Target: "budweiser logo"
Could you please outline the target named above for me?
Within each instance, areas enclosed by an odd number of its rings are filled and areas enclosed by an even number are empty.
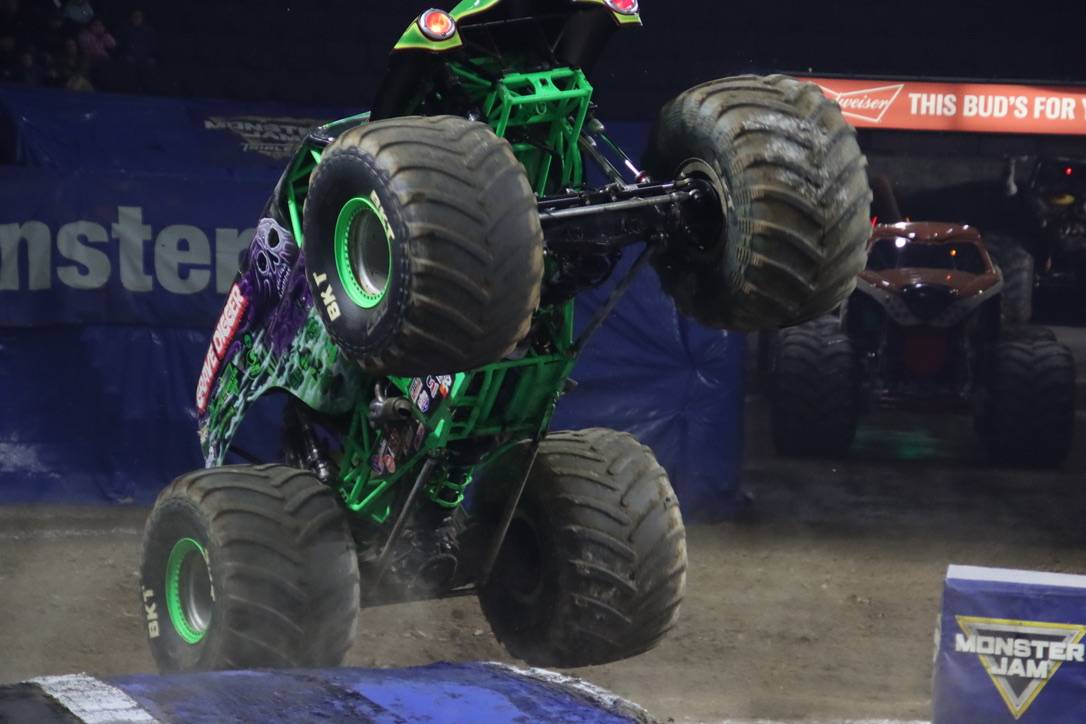
[[[844,92],[835,91],[825,86],[820,86],[827,97],[837,102],[840,106],[844,116],[872,123],[881,123],[886,113],[896,100],[904,88],[904,84],[897,84]]]

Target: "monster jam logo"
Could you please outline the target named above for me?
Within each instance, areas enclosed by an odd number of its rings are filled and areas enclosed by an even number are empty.
[[[1086,646],[1080,643],[1086,634],[1086,626],[1037,622],[1016,621],[964,616],[956,616],[961,632],[955,635],[955,652],[976,655],[1015,719],[1019,719],[1029,708],[1063,663],[1086,663]]]
[[[204,122],[205,130],[225,130],[233,133],[243,140],[242,149],[247,152],[259,153],[277,160],[289,159],[298,143],[302,141],[310,129],[321,124],[321,120],[292,118],[252,116],[240,117],[209,117]]]

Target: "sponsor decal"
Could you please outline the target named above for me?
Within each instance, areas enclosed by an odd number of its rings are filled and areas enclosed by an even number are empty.
[[[428,413],[433,402],[439,401],[442,397],[447,396],[447,391],[444,396],[440,394],[443,384],[438,380],[447,379],[451,382],[451,377],[437,377],[429,376],[425,378],[416,378],[412,381],[409,391],[410,399],[421,412]]]
[[[160,627],[155,599],[155,594],[152,589],[142,588],[142,596],[149,638],[153,639],[159,637],[160,633]]]
[[[278,160],[284,160],[290,158],[298,144],[303,140],[311,129],[322,124],[321,120],[300,118],[257,116],[215,116],[204,119],[204,129],[212,131],[223,131],[231,133],[242,140],[242,151],[256,153]]]
[[[452,377],[448,375],[442,375],[440,376],[429,376],[425,379],[425,383],[430,395],[433,400],[445,399],[449,394],[452,383]]]
[[[839,104],[845,117],[857,127],[910,130],[951,131],[981,133],[1009,133],[1086,135],[1086,88],[1063,86],[1039,86],[979,83],[953,83],[898,81],[881,81],[835,78],[808,78],[820,86],[825,95]]]
[[[1019,719],[1024,715],[1062,666],[1077,666],[1086,663],[1086,645],[1081,643],[1086,634],[1086,626],[1056,623],[1021,621],[965,616],[955,616],[962,633],[955,633],[954,652],[965,655],[976,656],[1014,718]]]
[[[386,237],[390,242],[394,242],[396,238],[387,215],[377,194],[376,189],[369,194],[369,199],[376,209],[378,217],[382,225]]]
[[[823,88],[825,95],[839,104],[843,113],[847,118],[865,121],[876,124],[881,123],[884,117],[904,88],[904,84],[899,84],[842,92],[834,91],[828,88]]]
[[[222,313],[214,331],[197,387],[196,398],[197,410],[201,415],[206,411],[209,401],[212,387],[227,351],[241,323],[248,305],[248,301],[236,283],[231,289]]]
[[[320,299],[324,306],[329,322],[335,322],[341,315],[341,310],[335,298],[333,290],[326,274],[314,273],[314,280],[320,292]]]

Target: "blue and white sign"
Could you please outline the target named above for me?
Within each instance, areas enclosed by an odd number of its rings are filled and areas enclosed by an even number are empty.
[[[1086,717],[1086,576],[958,566],[951,566],[948,570],[939,625],[933,700],[935,724],[998,724],[1002,722],[1049,724],[1080,724]]]

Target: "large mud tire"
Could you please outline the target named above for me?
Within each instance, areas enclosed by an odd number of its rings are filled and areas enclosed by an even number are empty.
[[[644,165],[656,178],[667,179],[689,175],[707,177],[721,190],[727,219],[718,238],[706,239],[701,248],[671,248],[653,260],[666,291],[675,299],[681,312],[713,328],[753,330],[793,325],[829,312],[849,295],[865,262],[865,245],[870,233],[870,196],[865,161],[852,128],[844,119],[838,106],[825,98],[817,86],[783,76],[744,76],[708,82],[683,93],[663,107],[652,133]]]
[[[1003,323],[1009,325],[1020,325],[1028,323],[1033,315],[1033,299],[1035,283],[1035,259],[1029,251],[1010,238],[986,236],[988,251],[1000,269],[1004,284],[1001,295],[1002,303],[1001,307]]]
[[[356,554],[345,516],[332,491],[307,472],[280,466],[234,466],[193,472],[179,478],[160,493],[146,525],[141,566],[141,605],[154,659],[162,673],[249,668],[322,668],[340,665],[355,636],[359,609],[359,574]]]
[[[602,664],[633,656],[653,648],[675,624],[685,587],[686,557],[685,532],[676,498],[666,475],[649,449],[628,434],[601,429],[554,433],[543,441],[520,506],[488,583],[480,591],[481,606],[496,635],[511,654],[536,666],[573,667]]]
[[[840,330],[840,324],[831,324],[824,320],[816,320],[801,326],[782,330],[778,339],[772,381],[771,429],[775,448],[782,455],[793,457],[840,457],[846,455],[855,437],[860,409],[859,369],[850,338]]]
[[[534,193],[509,144],[484,125],[453,116],[396,118],[363,125],[344,133],[326,149],[311,179],[304,215],[304,244],[307,274],[315,303],[332,338],[345,353],[373,374],[416,376],[467,370],[503,359],[525,337],[539,301],[543,267],[543,239]]]
[[[977,427],[994,462],[1017,466],[1044,468],[1059,466],[1065,461],[1071,449],[1075,418],[1076,370],[1072,353],[1066,346],[1043,334],[1029,335],[1020,334],[999,342],[993,349],[981,403]]]

